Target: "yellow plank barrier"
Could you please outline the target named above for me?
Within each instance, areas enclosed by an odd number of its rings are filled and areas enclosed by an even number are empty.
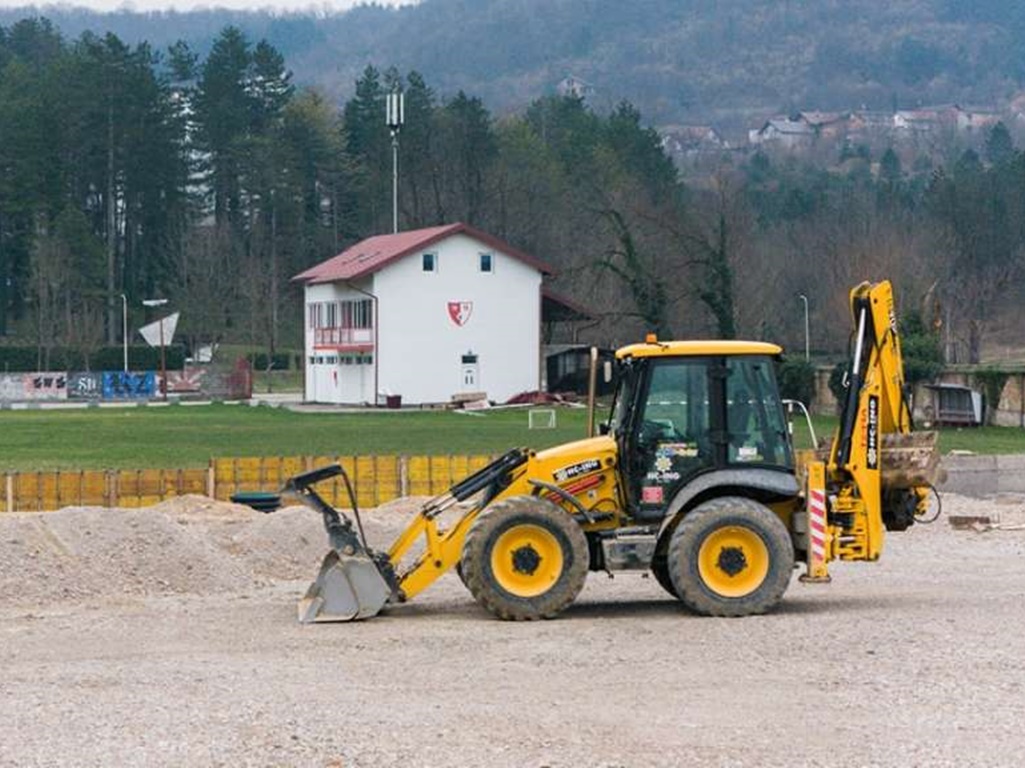
[[[374,507],[405,496],[433,496],[442,493],[453,484],[490,462],[493,457],[484,455],[430,456],[326,456],[216,458],[204,469],[135,469],[5,473],[0,484],[0,512],[52,510],[70,506],[142,507],[185,494],[210,495],[219,500],[228,500],[235,493],[247,491],[275,492],[294,474],[339,462],[350,476],[360,507]],[[348,505],[348,499],[343,482],[337,477],[319,484],[318,490],[333,505]]]

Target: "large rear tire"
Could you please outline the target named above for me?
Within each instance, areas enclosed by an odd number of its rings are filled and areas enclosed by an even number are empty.
[[[579,525],[561,508],[546,500],[530,496],[516,496],[495,503],[483,511],[472,524],[466,538],[461,559],[462,577],[477,602],[500,618],[510,620],[532,620],[554,617],[573,602],[583,587],[589,564],[589,555],[586,537]]]
[[[680,599],[691,610],[704,615],[731,617],[764,613],[779,603],[789,583],[794,565],[794,551],[789,533],[777,515],[760,503],[743,497],[724,497],[703,503],[687,514],[673,533],[668,552],[669,575]]]

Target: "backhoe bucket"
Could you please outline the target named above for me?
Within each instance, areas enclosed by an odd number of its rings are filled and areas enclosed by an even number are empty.
[[[353,621],[375,616],[388,600],[391,590],[372,559],[363,553],[347,555],[333,549],[325,556],[317,577],[298,604],[298,618],[301,623]]]

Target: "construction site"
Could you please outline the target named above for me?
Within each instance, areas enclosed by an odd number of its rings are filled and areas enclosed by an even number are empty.
[[[794,584],[781,608],[766,616],[722,620],[689,615],[649,577],[592,575],[579,599],[556,622],[495,622],[450,573],[419,600],[359,623],[299,625],[293,607],[323,552],[323,532],[317,517],[301,507],[269,515],[193,495],[144,509],[69,508],[53,513],[0,515],[0,745],[0,765],[616,766],[1011,766],[1020,764],[1025,610],[1025,496],[978,499],[945,494],[943,519],[892,538],[885,560],[873,565],[838,566],[830,586]],[[363,517],[369,539],[377,546],[393,538],[420,506],[415,498],[373,510]],[[989,518],[958,530],[948,522],[959,517]]]
[[[597,353],[593,354],[586,437],[539,450],[514,447],[497,457],[334,457],[215,461],[191,479],[173,473],[7,474],[7,513],[0,515],[1,765],[634,766],[1019,766],[1025,607],[1025,492],[1021,457],[940,457],[937,431],[914,430],[890,285],[887,281],[852,288],[853,355],[834,435],[795,450],[792,420],[804,407],[779,396],[773,371],[782,349],[761,341],[661,341],[654,336],[615,351],[618,381],[607,421],[596,420]],[[55,506],[90,498],[106,506]]]

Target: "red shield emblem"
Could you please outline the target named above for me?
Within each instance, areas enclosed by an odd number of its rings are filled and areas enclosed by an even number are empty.
[[[458,326],[464,326],[471,316],[473,308],[473,302],[468,302],[450,301],[447,305],[449,317]]]

